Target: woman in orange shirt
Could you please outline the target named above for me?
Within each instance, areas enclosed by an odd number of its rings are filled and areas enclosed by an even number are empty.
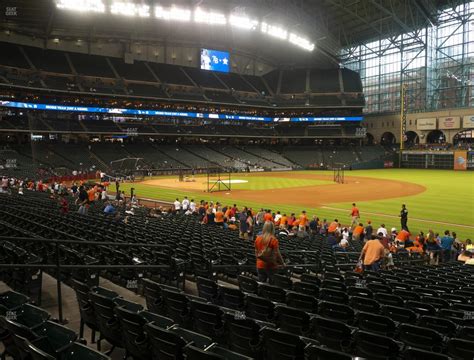
[[[255,254],[257,259],[256,264],[259,282],[267,282],[267,279],[271,284],[273,281],[273,276],[279,266],[285,266],[279,250],[279,243],[274,234],[274,226],[273,222],[268,221],[263,225],[262,234],[257,237],[255,241]]]

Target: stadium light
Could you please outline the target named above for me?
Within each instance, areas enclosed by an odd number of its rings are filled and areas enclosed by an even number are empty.
[[[293,33],[291,33],[289,37],[289,42],[304,49],[308,51],[313,51],[315,46],[313,42],[312,44],[309,40],[298,35]]]
[[[128,2],[116,1],[111,4],[110,10],[112,14],[119,15],[129,16],[150,17],[150,10],[148,5],[134,4],[136,3]]]
[[[223,25],[227,24],[227,20],[225,15],[221,13],[219,13],[212,11],[205,11],[199,8],[196,8],[194,12],[194,21],[197,23],[202,23],[212,25]]]
[[[191,11],[187,9],[180,8],[173,6],[169,8],[165,8],[161,6],[156,6],[155,9],[155,16],[157,19],[168,20],[172,20],[188,22],[191,20]]]
[[[196,7],[194,10],[190,8],[180,7],[174,5],[168,6],[154,5],[154,17],[160,20],[171,21],[188,22],[192,21],[196,23],[211,25],[228,25],[237,28],[251,31],[259,28],[261,33],[286,41],[298,47],[307,51],[314,51],[315,45],[310,40],[296,33],[291,33],[282,26],[261,22],[258,19],[249,17],[243,12],[234,12],[228,15],[214,10],[209,10]],[[133,2],[130,0],[55,0],[57,8],[82,12],[89,12],[104,13],[107,9],[111,14],[132,17],[151,18],[149,5]]]
[[[250,17],[235,15],[230,15],[229,19],[229,23],[233,26],[239,28],[249,30],[255,30],[258,26],[259,23],[258,20],[252,19],[248,18]]]
[[[278,26],[268,24],[264,22],[262,22],[261,27],[261,31],[271,36],[285,40],[288,38],[288,31]]]
[[[105,13],[105,6],[102,0],[57,0],[56,3],[57,8],[61,9],[78,11],[83,12],[90,12]]]

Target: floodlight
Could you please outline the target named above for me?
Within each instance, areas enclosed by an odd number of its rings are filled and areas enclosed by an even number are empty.
[[[56,3],[57,8],[61,9],[78,11],[85,12],[90,12],[105,13],[105,6],[102,0],[57,0]]]
[[[230,15],[229,19],[229,23],[233,26],[239,28],[249,30],[253,30],[257,28],[259,23],[258,20],[250,19],[249,17],[236,15]]]
[[[289,37],[289,42],[304,49],[308,51],[313,51],[315,46],[313,42],[312,44],[309,40],[302,37],[296,34],[292,33],[291,33]]]
[[[130,2],[126,2],[116,1],[111,4],[111,8],[110,9],[111,13],[117,15],[134,16],[135,14],[135,4]]]
[[[268,24],[264,22],[262,22],[261,26],[261,30],[262,32],[272,36],[278,38],[285,40],[288,38],[288,31],[278,26]]]
[[[158,19],[167,20],[186,21],[190,21],[191,19],[191,11],[187,9],[176,7],[174,5],[169,8],[165,8],[161,6],[156,6],[155,9],[155,17]]]
[[[213,25],[225,25],[227,22],[226,16],[224,14],[215,12],[213,11],[205,11],[199,8],[196,8],[194,12],[194,21],[197,23],[203,23]]]

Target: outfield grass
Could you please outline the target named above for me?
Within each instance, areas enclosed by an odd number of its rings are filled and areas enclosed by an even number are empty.
[[[358,202],[362,222],[371,219],[375,227],[384,222],[387,228],[400,227],[398,215],[402,203],[406,203],[409,213],[409,225],[411,232],[426,231],[431,228],[436,232],[442,232],[446,229],[457,232],[461,239],[469,238],[474,239],[474,172],[457,172],[445,170],[382,169],[380,170],[365,170],[346,172],[346,177],[351,175],[365,177],[406,181],[426,186],[426,191],[417,195],[399,198],[362,202]],[[208,194],[201,191],[184,191],[134,183],[136,184],[123,184],[122,188],[128,193],[131,186],[135,188],[140,197],[172,201],[177,197],[182,198],[185,194],[189,197],[194,197],[197,202],[201,199],[219,201],[225,203],[229,202],[224,193],[218,193]],[[328,183],[324,181],[308,179],[291,179],[291,173],[287,173],[284,177],[252,176],[252,181],[242,184],[232,184],[234,189],[260,190],[265,189],[282,189],[297,186],[313,186]],[[309,214],[329,219],[337,218],[343,223],[349,223],[349,212],[351,205],[351,198],[343,203],[329,203],[319,208],[306,208]],[[239,206],[246,205],[254,208],[267,207],[285,212],[299,212],[301,209],[286,205],[284,201],[284,192],[282,192],[281,203],[269,205],[264,203],[235,201]],[[300,173],[321,174],[328,175],[330,172],[318,171],[306,171]],[[245,179],[245,174],[239,174],[236,178]],[[441,222],[450,224],[440,224],[436,222]]]

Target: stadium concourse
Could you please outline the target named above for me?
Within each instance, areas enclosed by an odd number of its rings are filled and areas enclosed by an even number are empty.
[[[472,175],[474,164],[473,30],[474,2],[422,0],[318,1],[212,0],[164,2],[156,0],[20,0],[1,3],[0,16],[0,352],[1,360],[212,360],[216,359],[297,360],[354,360],[358,359],[423,360],[474,359],[474,247],[472,240],[474,199]]]

